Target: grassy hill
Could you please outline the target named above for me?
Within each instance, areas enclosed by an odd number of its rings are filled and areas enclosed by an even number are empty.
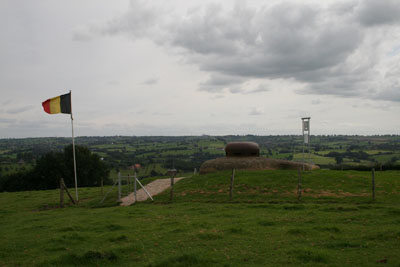
[[[376,172],[376,201],[371,201],[371,172],[319,170],[302,174],[303,188],[302,200],[298,202],[296,189],[298,176],[296,171],[238,171],[235,176],[234,197],[231,203],[228,197],[230,171],[187,178],[176,184],[174,203],[169,203],[169,191],[156,196],[154,203],[149,201],[128,207],[116,207],[116,191],[112,193],[104,205],[99,204],[101,197],[99,188],[80,188],[81,205],[57,208],[59,195],[57,190],[8,193],[0,193],[0,266],[192,266],[376,266],[385,263],[389,266],[400,266],[400,208],[398,204],[400,197],[400,171]]]

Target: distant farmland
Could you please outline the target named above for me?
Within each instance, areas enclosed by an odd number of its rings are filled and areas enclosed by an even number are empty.
[[[175,168],[182,173],[192,173],[195,168],[199,169],[200,165],[206,160],[224,156],[224,148],[227,143],[233,141],[250,141],[257,142],[261,149],[261,156],[265,157],[298,161],[303,161],[302,151],[303,147],[301,136],[290,135],[286,136],[260,136],[248,135],[246,136],[192,136],[170,137],[131,137],[127,136],[103,137],[79,137],[75,139],[77,144],[88,146],[92,152],[97,153],[112,169],[111,174],[115,177],[117,170],[126,172],[132,164],[139,163],[144,167],[140,170],[140,177],[158,176],[165,175],[168,168]],[[325,169],[344,169],[359,168],[364,169],[379,168],[387,169],[400,168],[400,136],[333,136],[311,136],[310,156],[306,153],[305,158]],[[70,138],[27,138],[25,139],[0,139],[0,174],[9,174],[24,168],[30,168],[37,158],[49,151],[60,151],[71,142]]]

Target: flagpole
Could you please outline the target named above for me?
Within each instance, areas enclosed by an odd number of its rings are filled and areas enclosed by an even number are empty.
[[[73,118],[72,109],[72,96],[71,91],[70,89],[71,101],[71,117],[72,135],[73,153],[74,169],[75,187],[76,194],[76,198],[77,202],[79,200],[78,197],[77,180],[76,163],[75,149],[74,136]]]

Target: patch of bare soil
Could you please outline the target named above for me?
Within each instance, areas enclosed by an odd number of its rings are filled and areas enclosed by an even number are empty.
[[[158,194],[169,188],[171,184],[171,179],[158,179],[144,186],[151,196],[157,195]],[[132,193],[125,197],[121,199],[121,206],[127,206],[131,205],[136,202],[135,201],[135,197],[133,191]],[[144,201],[148,199],[149,198],[145,191],[141,187],[137,192],[137,201]],[[174,178],[175,183],[179,181],[185,177],[181,177],[179,178]]]

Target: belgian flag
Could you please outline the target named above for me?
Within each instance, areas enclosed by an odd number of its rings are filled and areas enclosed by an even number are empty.
[[[60,113],[71,114],[71,93],[70,93],[48,99],[46,101],[42,102],[42,105],[44,109],[44,111],[50,114],[55,114]]]

